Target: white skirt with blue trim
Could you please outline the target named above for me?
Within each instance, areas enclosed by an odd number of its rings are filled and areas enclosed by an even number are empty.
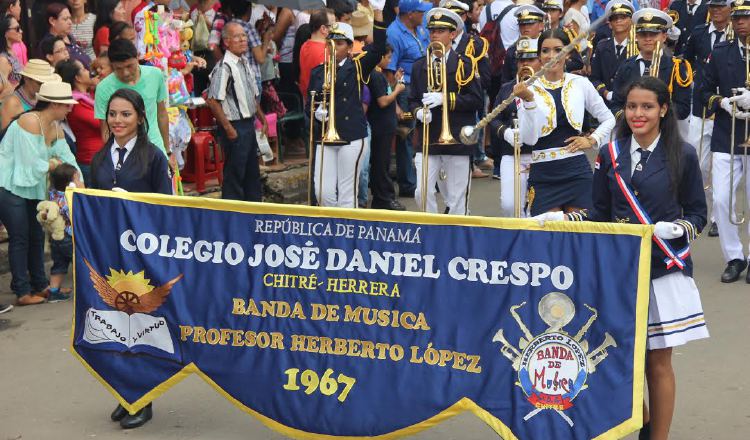
[[[674,272],[659,278],[651,280],[648,327],[647,349],[651,350],[679,346],[693,340],[708,338],[709,335],[704,316],[699,292],[693,278],[687,276],[680,272]]]

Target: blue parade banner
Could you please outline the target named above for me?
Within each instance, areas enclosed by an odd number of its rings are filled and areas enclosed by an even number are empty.
[[[540,227],[535,221],[250,203],[88,190],[69,191],[74,234],[75,312],[71,341],[76,358],[131,412],[141,408],[194,372],[237,406],[283,434],[298,438],[391,438],[412,434],[469,409],[505,439],[618,439],[641,427],[652,228],[638,225],[553,222]]]

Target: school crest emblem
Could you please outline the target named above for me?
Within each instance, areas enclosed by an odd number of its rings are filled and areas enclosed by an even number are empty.
[[[516,385],[522,389],[528,402],[535,408],[523,418],[527,421],[544,410],[552,410],[561,417],[572,427],[574,423],[564,411],[574,406],[573,402],[581,391],[585,389],[588,376],[596,371],[597,365],[608,356],[607,350],[618,345],[610,334],[605,332],[604,342],[590,351],[585,335],[598,316],[597,310],[587,304],[583,305],[591,312],[591,316],[575,335],[571,336],[564,328],[575,317],[575,305],[567,295],[559,292],[550,292],[539,301],[538,312],[541,318],[549,327],[539,335],[532,334],[516,311],[525,305],[525,302],[511,307],[510,313],[523,333],[517,348],[506,339],[502,327],[497,332],[491,341],[501,343],[500,353],[510,360],[513,368],[518,374]]]

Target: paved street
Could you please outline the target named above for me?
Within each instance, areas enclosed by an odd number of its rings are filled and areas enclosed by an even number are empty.
[[[191,376],[156,401],[154,420],[138,430],[125,432],[109,420],[109,414],[115,405],[114,399],[69,352],[72,303],[58,303],[17,309],[0,316],[0,370],[3,380],[0,386],[0,440],[11,439],[249,439],[260,440],[285,438],[236,408],[195,375]],[[681,440],[720,440],[747,439],[750,425],[750,406],[745,395],[750,391],[750,318],[750,286],[742,281],[728,285],[718,282],[724,265],[717,239],[702,236],[694,246],[695,278],[700,289],[711,338],[676,349],[674,359],[677,374],[678,400],[671,438]],[[463,414],[413,437],[417,439],[496,439],[492,430],[471,414]],[[472,183],[471,209],[473,214],[493,216],[498,212],[498,180],[476,179]],[[0,277],[0,303],[14,300],[9,291],[9,274]],[[411,199],[407,204],[416,209]]]

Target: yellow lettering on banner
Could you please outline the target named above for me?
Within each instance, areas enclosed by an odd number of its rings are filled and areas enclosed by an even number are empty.
[[[326,291],[337,293],[348,293],[361,294],[375,296],[400,297],[400,292],[397,284],[394,284],[393,288],[389,291],[389,285],[384,282],[359,280],[348,278],[328,278],[327,283]]]
[[[199,342],[203,344],[206,344],[206,332],[205,328],[201,327],[197,326],[199,327],[194,327],[194,333],[193,342],[195,343]]]
[[[260,301],[260,310],[257,304],[253,299],[246,300],[239,298],[233,298],[233,303],[232,314],[237,315],[242,315],[260,317],[268,317],[306,319],[303,307],[300,302],[296,302],[292,305],[285,301]]]
[[[431,328],[426,321],[424,314],[420,312],[416,315],[411,312],[401,312],[397,310],[389,310],[385,309],[381,310],[358,306],[344,305],[344,322],[364,323],[366,325],[378,325],[382,327],[392,327],[397,328],[402,327],[409,330],[430,330]]]
[[[225,328],[212,328],[206,329],[200,326],[188,326],[180,325],[180,339],[185,342],[192,335],[192,342],[197,344],[220,345],[229,345],[233,347],[240,347],[244,346],[249,347],[268,348],[284,350],[284,337],[282,333],[276,332],[261,332],[249,331]]]
[[[193,328],[190,326],[186,326],[180,325],[180,337],[181,341],[186,341],[189,336],[193,333]]]
[[[292,340],[292,342],[290,350],[293,351],[305,351],[305,336],[303,335],[296,335],[296,334],[291,336]]]

